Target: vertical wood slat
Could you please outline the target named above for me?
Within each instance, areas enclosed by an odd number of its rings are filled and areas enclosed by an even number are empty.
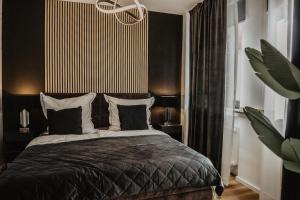
[[[88,92],[107,93],[148,93],[148,17],[139,24],[132,26],[125,26],[117,22],[114,15],[108,15],[98,12],[94,5],[56,0],[46,0],[45,15],[45,82],[45,91],[51,93],[84,93]],[[122,13],[119,18],[126,20],[126,14]]]

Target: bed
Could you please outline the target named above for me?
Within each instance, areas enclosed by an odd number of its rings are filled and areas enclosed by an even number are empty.
[[[102,200],[111,199],[115,200],[162,199],[177,200],[181,199],[200,200],[212,200],[214,193],[221,195],[223,191],[222,181],[217,171],[213,166],[209,159],[159,131],[150,129],[137,131],[119,131],[99,130],[95,133],[76,135],[43,135],[36,138],[30,143],[24,151],[8,168],[0,177],[0,189],[1,199],[13,200],[18,199],[43,200],[64,200],[68,199],[81,200]]]

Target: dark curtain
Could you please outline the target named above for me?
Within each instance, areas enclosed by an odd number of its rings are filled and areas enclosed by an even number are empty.
[[[300,199],[300,174],[294,173],[287,170],[283,167],[282,184],[282,193],[281,200],[291,200]],[[295,138],[300,139],[300,99],[296,100],[290,100],[287,113],[286,138]],[[293,27],[293,31],[292,54],[292,63],[296,65],[300,70],[300,48],[299,50],[300,42],[300,1],[294,1],[294,6]]]
[[[191,34],[191,63],[190,104],[189,127],[189,138],[188,142],[189,146],[211,159],[216,168],[221,171],[223,133],[224,110],[225,76],[226,31],[227,7],[227,0],[207,0],[199,4],[190,12]]]
[[[284,200],[291,200],[300,199],[300,174],[295,173],[287,170],[283,167],[282,184],[282,195],[281,199]],[[287,138],[295,138],[300,139],[300,99],[296,100],[290,100],[289,102],[287,114],[287,118],[286,135]]]

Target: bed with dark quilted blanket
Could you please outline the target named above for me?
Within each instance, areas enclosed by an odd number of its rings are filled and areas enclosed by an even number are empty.
[[[30,200],[96,200],[115,199],[127,197],[134,195],[156,192],[162,192],[167,190],[191,187],[199,187],[216,186],[216,192],[221,194],[223,189],[221,179],[218,173],[211,163],[207,158],[182,144],[165,135],[154,135],[150,136],[143,136],[108,138],[94,139],[54,144],[49,144],[32,146],[26,149],[9,167],[0,177],[0,196],[2,200],[15,200],[19,199]]]

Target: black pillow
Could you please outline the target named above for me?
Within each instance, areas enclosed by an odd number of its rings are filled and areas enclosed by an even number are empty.
[[[48,122],[49,128],[49,134],[82,134],[82,108],[80,107],[78,108],[74,108],[61,110],[57,111],[49,109],[47,111]]]
[[[119,117],[121,125],[121,130],[144,130],[148,129],[147,121],[146,106],[147,105],[138,105],[130,106],[118,105]]]

